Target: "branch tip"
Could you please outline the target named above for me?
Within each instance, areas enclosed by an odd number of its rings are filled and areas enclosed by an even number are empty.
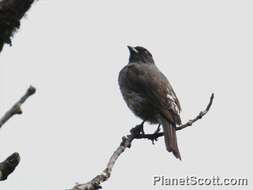
[[[36,88],[32,86],[30,86],[27,91],[27,94],[31,95],[35,94],[36,90]]]
[[[18,114],[22,114],[22,110],[21,107],[24,102],[32,95],[36,92],[36,89],[34,87],[30,86],[27,90],[25,94],[8,110],[4,115],[1,119],[0,117],[0,128],[13,116]]]

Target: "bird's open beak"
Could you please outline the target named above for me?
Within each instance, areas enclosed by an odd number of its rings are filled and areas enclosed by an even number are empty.
[[[133,52],[138,53],[138,50],[135,48],[131,46],[127,46],[130,52]]]

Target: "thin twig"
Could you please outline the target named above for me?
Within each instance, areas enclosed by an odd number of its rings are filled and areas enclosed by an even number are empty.
[[[140,133],[142,125],[141,123],[141,125],[137,125],[137,126],[130,130],[130,134],[126,136],[122,137],[122,142],[121,142],[119,147],[115,150],[108,163],[106,167],[102,172],[102,173],[98,175],[90,181],[86,183],[82,184],[77,184],[71,189],[67,189],[70,190],[94,190],[101,189],[101,183],[102,183],[110,178],[112,170],[113,167],[120,155],[124,152],[126,148],[130,148],[131,144],[134,139],[147,139],[152,141],[153,142],[163,135],[163,133],[159,132],[159,128],[152,134],[144,134]],[[178,127],[177,126],[177,130],[181,130],[192,125],[195,122],[203,117],[209,110],[213,102],[214,97],[213,93],[210,98],[209,104],[207,106],[205,110],[200,112],[194,119],[190,120],[186,123]]]
[[[186,123],[178,127],[177,126],[177,130],[181,130],[187,127],[192,126],[193,123],[200,119],[205,115],[206,115],[210,108],[213,102],[214,96],[213,92],[212,95],[211,95],[209,103],[204,111],[201,111],[194,119],[190,120]]]
[[[28,98],[35,93],[36,89],[34,87],[30,86],[26,92],[20,99],[20,100],[13,105],[4,115],[0,120],[0,128],[13,116],[17,114],[22,114],[21,106],[27,99]]]

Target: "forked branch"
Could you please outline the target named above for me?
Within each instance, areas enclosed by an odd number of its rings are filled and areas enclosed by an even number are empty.
[[[163,134],[164,133],[160,132],[159,128],[152,134],[145,134],[141,133],[141,125],[137,125],[137,126],[131,129],[129,135],[122,137],[122,142],[121,142],[119,147],[115,150],[108,163],[106,167],[102,172],[102,173],[98,175],[90,181],[86,183],[82,184],[76,184],[73,188],[68,190],[96,190],[102,188],[100,183],[102,183],[110,178],[112,170],[113,167],[120,155],[124,152],[126,148],[130,148],[133,140],[136,139],[147,139],[152,141],[153,142],[163,135]],[[205,110],[200,112],[194,119],[190,120],[186,123],[181,125],[182,126],[177,127],[177,130],[181,130],[192,125],[194,123],[200,119],[205,115],[206,115],[212,105],[214,97],[213,93],[210,98],[210,100]]]

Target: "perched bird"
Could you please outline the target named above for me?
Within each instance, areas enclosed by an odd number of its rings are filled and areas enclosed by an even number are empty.
[[[142,124],[147,121],[153,124],[158,124],[163,126],[164,136],[166,148],[168,151],[173,153],[175,157],[181,160],[181,158],[177,143],[176,130],[176,125],[180,125],[181,123],[180,115],[181,107],[178,99],[171,85],[168,80],[165,76],[157,67],[151,54],[148,50],[144,48],[139,46],[135,47],[128,46],[130,53],[129,59],[129,63],[120,71],[118,80],[121,92],[125,101],[127,105],[134,114],[139,117],[143,120]]]

